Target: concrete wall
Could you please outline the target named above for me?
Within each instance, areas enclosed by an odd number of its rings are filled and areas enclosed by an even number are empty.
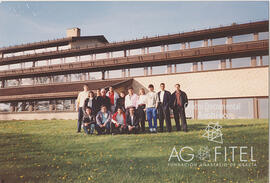
[[[143,77],[135,77],[133,82],[133,86],[136,94],[141,87],[147,88],[150,83],[154,85],[156,91],[159,91],[159,84],[163,81],[166,85],[166,89],[170,91],[174,91],[174,86],[177,82],[181,85],[181,89],[186,92],[189,99],[216,98],[245,97],[256,96],[268,96],[268,67],[264,67],[260,68],[247,68],[228,70],[199,72],[174,74],[168,75],[163,75]]]
[[[77,112],[19,112],[15,113],[0,113],[0,120],[37,120],[50,119],[48,120],[55,119],[61,119],[72,120],[76,120],[78,115]]]

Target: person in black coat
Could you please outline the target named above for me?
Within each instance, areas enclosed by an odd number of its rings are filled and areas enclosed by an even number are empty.
[[[116,113],[119,108],[123,109],[124,113],[125,111],[125,94],[122,90],[122,92],[120,92],[120,95],[116,102],[116,111],[115,111]]]
[[[97,100],[95,96],[93,91],[90,91],[89,93],[89,97],[85,100],[84,107],[84,114],[85,112],[87,107],[90,107],[92,110],[92,115],[96,115],[99,110]]]
[[[96,121],[95,117],[92,113],[92,109],[90,107],[86,107],[84,116],[83,117],[83,128],[86,134],[91,134],[91,136],[94,132],[95,127],[96,125]]]
[[[171,96],[171,107],[173,110],[174,117],[176,125],[177,131],[180,131],[181,129],[179,119],[179,115],[181,119],[181,125],[184,131],[187,132],[187,125],[185,111],[185,107],[187,107],[188,103],[188,99],[186,94],[184,91],[180,90],[180,84],[176,84],[175,86],[176,90]]]
[[[170,102],[171,94],[170,92],[165,90],[165,84],[163,83],[160,84],[161,91],[158,92],[158,97],[159,101],[158,106],[158,114],[160,126],[160,132],[163,132],[164,122],[164,118],[166,122],[167,131],[170,132],[172,131],[171,121],[170,114]]]
[[[132,108],[129,108],[129,112],[126,118],[127,127],[127,131],[130,135],[130,133],[134,133],[137,134],[139,129],[139,119],[135,112],[135,108],[134,107],[130,107]]]
[[[98,111],[102,110],[101,109],[101,106],[104,106],[102,105],[106,106],[107,110],[109,110],[110,112],[111,106],[110,98],[106,96],[106,91],[105,89],[101,89],[101,96],[99,96],[97,97]]]

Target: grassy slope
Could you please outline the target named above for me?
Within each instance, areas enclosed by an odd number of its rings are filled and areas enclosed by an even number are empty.
[[[231,168],[213,167],[190,167],[168,166],[168,159],[172,149],[175,145],[177,149],[183,146],[191,146],[196,152],[202,146],[207,146],[211,148],[220,144],[210,142],[202,136],[205,128],[209,121],[188,121],[189,129],[188,133],[179,132],[156,134],[125,135],[87,136],[82,133],[79,134],[75,133],[76,125],[76,121],[60,120],[24,121],[0,122],[0,177],[7,182],[101,182],[197,182],[267,182],[268,178],[268,124],[267,120],[218,120],[223,127],[224,141],[223,146],[244,145],[249,146],[253,145],[255,149],[254,154],[256,161],[257,167],[235,167]],[[239,151],[235,158],[239,160]]]

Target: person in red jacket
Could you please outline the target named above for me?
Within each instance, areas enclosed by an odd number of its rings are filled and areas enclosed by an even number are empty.
[[[112,118],[112,133],[124,133],[126,130],[126,118],[125,113],[124,113],[122,108],[120,106],[117,110],[116,114],[115,112]]]

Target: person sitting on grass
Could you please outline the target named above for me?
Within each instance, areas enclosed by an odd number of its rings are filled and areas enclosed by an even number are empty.
[[[130,107],[132,108],[129,108],[129,112],[127,116],[127,128],[128,134],[133,133],[137,134],[139,129],[139,119],[135,112],[135,108],[134,107]]]
[[[90,107],[86,107],[84,116],[83,117],[83,128],[86,134],[91,134],[91,136],[94,132],[96,122],[95,117],[92,113],[92,109]]]
[[[111,133],[110,132],[111,122],[111,115],[110,111],[108,111],[106,106],[102,104],[101,109],[98,113],[96,117],[96,123],[97,121],[96,128],[96,129],[98,133],[98,135],[103,134],[105,131],[105,129],[107,134]]]
[[[112,132],[115,133],[115,132],[118,133],[124,133],[126,128],[126,118],[125,114],[123,110],[124,109],[120,107],[116,110],[118,111],[113,115],[112,120]]]

